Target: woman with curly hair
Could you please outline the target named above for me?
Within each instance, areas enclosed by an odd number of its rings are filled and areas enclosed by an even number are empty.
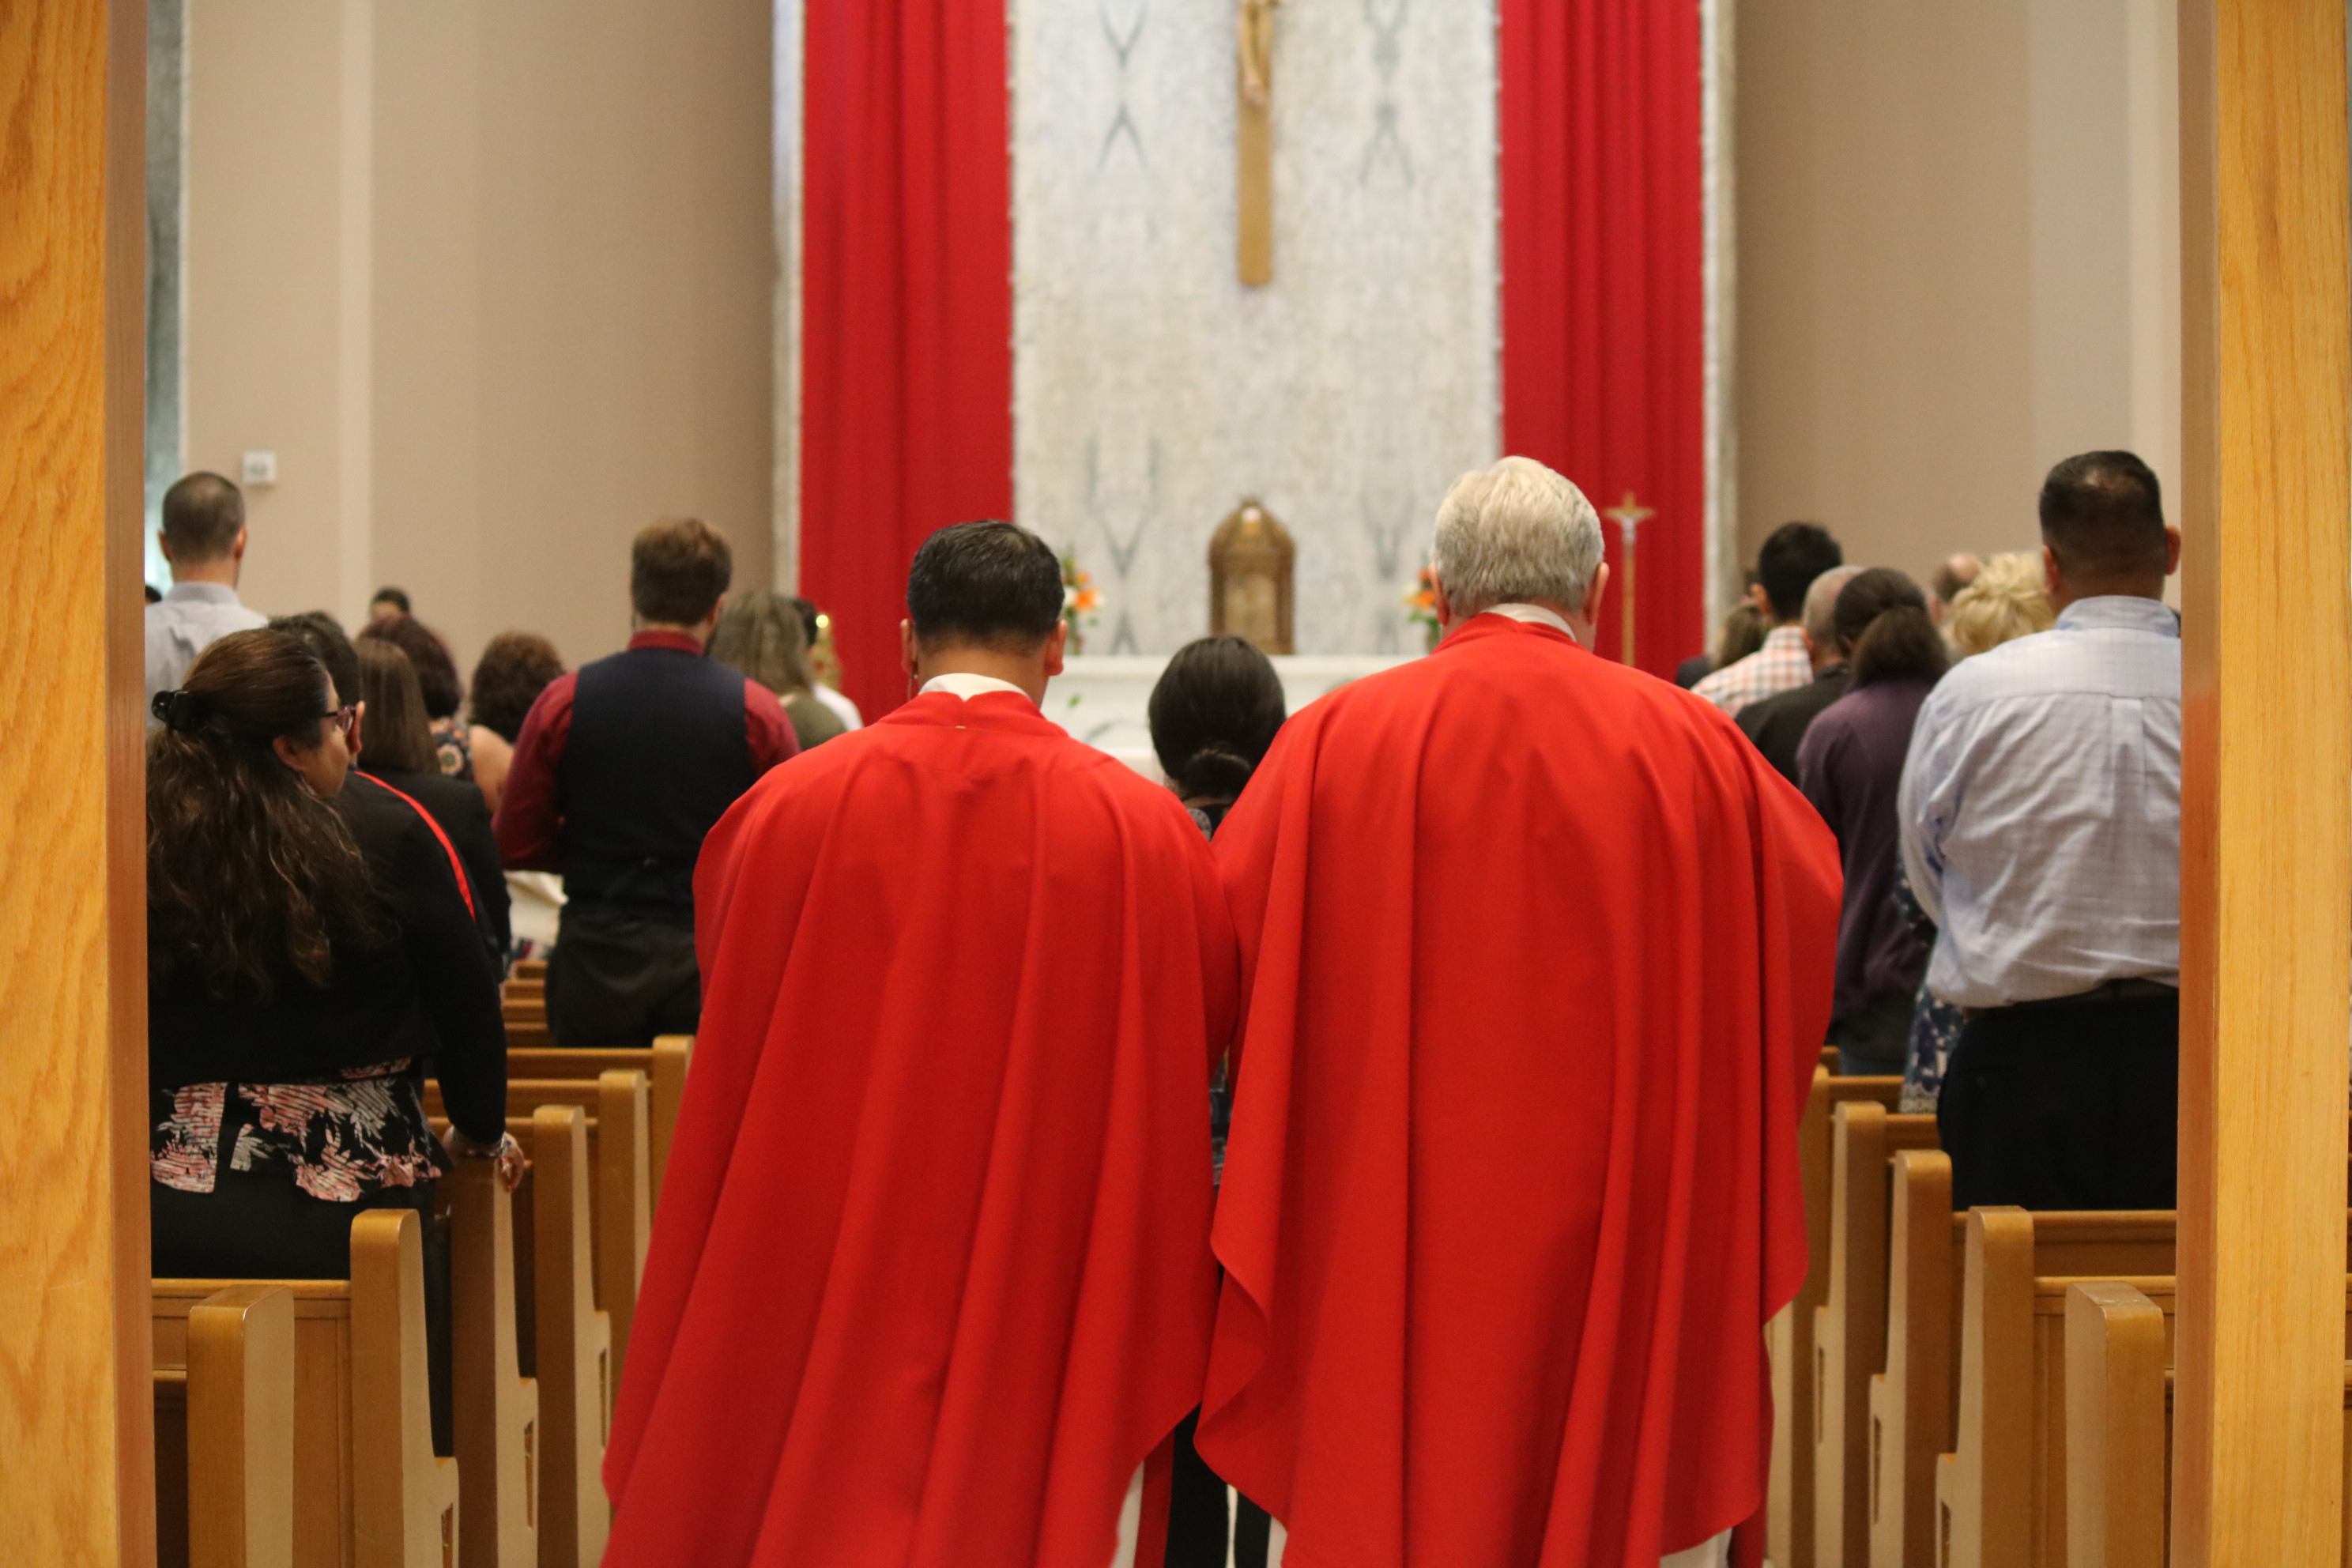
[[[549,639],[530,632],[508,631],[491,639],[474,668],[467,702],[471,724],[468,731],[474,779],[492,814],[496,814],[521,726],[537,697],[565,670],[559,653]]]
[[[157,693],[147,773],[152,1268],[159,1277],[347,1279],[352,1220],[371,1207],[412,1207],[431,1228],[436,1184],[453,1156],[495,1159],[511,1186],[521,1158],[504,1131],[505,1065],[497,979],[469,912],[452,854],[421,812],[383,790],[343,795],[358,712],[337,703],[326,668],[298,636],[263,628],[224,637],[197,658],[180,689]],[[445,1149],[425,1122],[421,1089],[430,1058],[454,1125]],[[428,1265],[428,1293],[446,1323],[446,1277]]]

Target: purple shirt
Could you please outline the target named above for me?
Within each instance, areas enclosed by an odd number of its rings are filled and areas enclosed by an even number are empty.
[[[1895,678],[1856,689],[1822,711],[1808,729],[1797,752],[1800,786],[1838,837],[1845,878],[1836,957],[1834,1017],[1843,1019],[1874,994],[1915,992],[1923,979],[1929,951],[1914,939],[1894,906],[1898,849],[1897,795],[1915,721],[1933,683]]]

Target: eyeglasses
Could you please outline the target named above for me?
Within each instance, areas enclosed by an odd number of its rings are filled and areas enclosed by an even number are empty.
[[[336,724],[343,732],[348,742],[356,717],[357,704],[343,706],[321,715],[323,721]]]

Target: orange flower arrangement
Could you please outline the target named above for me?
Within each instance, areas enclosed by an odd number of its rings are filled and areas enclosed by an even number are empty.
[[[1079,568],[1073,545],[1061,557],[1064,589],[1063,619],[1068,629],[1067,652],[1075,656],[1083,653],[1084,626],[1093,622],[1100,599],[1090,574]]]

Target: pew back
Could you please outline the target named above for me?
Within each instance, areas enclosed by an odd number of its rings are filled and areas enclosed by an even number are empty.
[[[157,1369],[188,1369],[194,1309],[227,1287],[257,1283],[280,1285],[291,1298],[293,1350],[292,1497],[293,1562],[308,1568],[457,1568],[459,1504],[456,1462],[433,1454],[426,1356],[421,1220],[412,1210],[378,1210],[362,1215],[353,1224],[351,1280],[266,1282],[163,1279],[152,1282],[152,1359]]]
[[[540,1529],[541,1568],[584,1568],[602,1560],[611,1517],[600,1480],[615,1380],[608,1315],[594,1308],[588,1119],[576,1106],[541,1106],[532,1117],[526,1143],[531,1153],[533,1311],[531,1325],[546,1444]]]
[[[1799,1152],[1811,1269],[1797,1298],[1768,1324],[1767,1336],[1774,1405],[1774,1427],[1767,1499],[1767,1555],[1774,1564],[1811,1564],[1814,1557],[1813,1394],[1815,1310],[1824,1300],[1828,1271],[1825,1266],[1832,1179],[1832,1112],[1837,1103],[1864,1100],[1890,1108],[1900,1099],[1901,1078],[1838,1078],[1817,1067],[1800,1127]]]
[[[520,1368],[516,1247],[511,1196],[499,1183],[491,1162],[466,1159],[440,1184],[447,1212],[452,1318],[453,1427],[463,1502],[460,1554],[462,1568],[524,1568],[538,1562],[539,1388]]]
[[[1874,1100],[1836,1104],[1832,1121],[1832,1178],[1826,1286],[1814,1327],[1814,1563],[1817,1568],[1862,1568],[1868,1563],[1870,1529],[1868,1444],[1870,1381],[1886,1361],[1892,1156],[1902,1151],[1934,1149],[1937,1134],[1933,1115],[1894,1115]]]
[[[285,1287],[257,1282],[227,1286],[186,1308],[184,1366],[155,1367],[158,1563],[168,1568],[293,1568],[294,1297]]]

